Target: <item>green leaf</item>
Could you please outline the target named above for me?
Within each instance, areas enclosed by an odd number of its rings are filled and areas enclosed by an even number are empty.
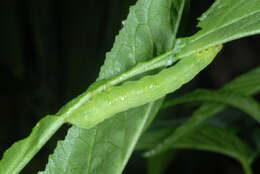
[[[260,33],[260,0],[216,0],[214,4],[199,18],[200,22],[199,21],[198,27],[202,28],[201,30],[190,38],[188,40],[185,46],[178,55],[180,57],[186,56],[193,53],[194,51],[206,48],[210,46],[221,44],[240,38]]]
[[[204,126],[198,130],[193,132],[189,135],[183,137],[171,147],[175,148],[196,149],[201,150],[205,150],[224,154],[234,158],[243,163],[245,162],[249,165],[252,161],[254,154],[250,147],[238,138],[232,131],[220,128],[213,126],[205,125],[207,126]]]
[[[186,136],[180,138],[176,143],[172,144],[170,148],[179,149],[192,149],[209,151],[223,154],[232,157],[240,162],[243,166],[248,168],[253,161],[255,157],[254,151],[235,134],[233,130],[229,129],[220,128],[209,124],[207,124],[197,130]],[[163,140],[160,138],[167,135],[170,128],[162,128],[159,130],[151,131],[144,134],[139,144],[140,147],[144,147],[150,141],[150,147],[156,145],[156,143]],[[161,137],[158,137],[159,133]],[[173,127],[171,130],[174,131]]]
[[[5,152],[1,161],[0,162],[0,174],[15,174],[20,172],[23,168],[48,140],[64,122],[64,118],[55,116],[46,116],[46,117],[39,121],[35,127],[33,129],[30,135],[26,138],[15,143]]]
[[[166,138],[170,135],[173,129],[180,125],[180,123],[183,123],[183,120],[175,120],[171,122],[167,121],[160,121],[155,124],[152,124],[149,128],[140,138],[135,148],[135,150],[145,150],[153,148],[157,143]],[[170,150],[160,154],[159,154],[147,159],[147,168],[148,174],[161,174],[165,171],[172,160],[176,157],[178,152],[174,150]]]
[[[174,105],[183,103],[188,102],[216,102],[232,106],[237,108],[243,111],[253,117],[259,122],[260,122],[260,104],[252,97],[247,96],[238,94],[228,90],[213,91],[204,89],[199,89],[190,93],[175,99],[168,101],[164,104],[164,107],[174,106]]]
[[[260,154],[260,129],[258,128],[254,129],[254,130],[249,132],[249,137],[255,148],[254,158],[257,158]]]
[[[59,142],[54,154],[50,156],[49,161],[44,172],[40,172],[45,174],[52,173],[79,173],[105,173],[118,174],[122,172],[130,156],[139,137],[143,131],[149,124],[159,109],[162,100],[148,104],[119,114],[110,119],[106,120],[94,128],[87,130],[73,126],[70,130],[64,141]],[[172,25],[176,26],[180,22],[181,12],[178,13],[179,15],[176,21],[172,21],[171,14],[172,16],[171,8],[175,1],[171,0],[139,0],[136,5],[130,8],[130,12],[127,20],[123,22],[123,28],[116,37],[114,45],[111,51],[107,54],[104,66],[102,68],[98,80],[109,79],[128,70],[138,62],[147,60],[172,48],[176,32],[172,29]]]
[[[165,139],[171,135],[173,130],[174,130],[181,124],[177,123],[179,124],[172,124],[172,127],[170,128],[163,127],[163,130],[161,127],[157,129],[153,130],[149,130],[143,134],[140,138],[140,139],[137,144],[135,150],[146,150],[154,148],[157,144]]]
[[[161,154],[157,155],[147,159],[148,174],[161,174],[165,171],[167,167],[176,155],[177,153],[177,151],[168,151]]]
[[[190,118],[183,124],[174,131],[171,136],[170,136],[166,139],[160,143],[154,148],[150,151],[146,152],[144,155],[148,157],[153,155],[158,154],[168,149],[182,137],[199,128],[206,121],[215,115],[223,110],[226,106],[225,104],[215,103],[203,103],[202,106],[193,113],[191,118]],[[222,90],[231,90],[235,92],[240,93],[244,95],[251,95],[256,93],[260,91],[260,67],[258,67],[243,75],[235,79],[231,82],[223,87]]]

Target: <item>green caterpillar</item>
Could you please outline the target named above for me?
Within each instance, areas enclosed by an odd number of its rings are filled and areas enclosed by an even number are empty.
[[[126,82],[119,86],[113,86],[98,94],[89,99],[89,100],[80,107],[73,111],[70,117],[66,119],[67,122],[78,126],[84,128],[88,129],[119,112],[125,111],[131,108],[139,106],[155,100],[160,98],[178,89],[184,84],[188,82],[192,79],[212,61],[217,54],[222,48],[222,45],[218,45],[197,52],[190,56],[182,59],[175,65],[169,68],[163,70],[157,74],[152,76],[146,76],[136,81],[130,81]]]

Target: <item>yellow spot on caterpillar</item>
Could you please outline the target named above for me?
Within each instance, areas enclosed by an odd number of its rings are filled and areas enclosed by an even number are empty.
[[[206,58],[211,56],[217,53],[221,50],[223,46],[221,45],[218,45],[210,47],[200,50],[199,49],[196,53],[198,57],[199,56],[201,58]]]

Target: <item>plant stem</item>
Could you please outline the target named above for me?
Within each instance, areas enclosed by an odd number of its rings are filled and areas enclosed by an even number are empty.
[[[242,166],[245,173],[246,174],[253,174],[252,170],[250,166],[251,165],[245,162],[242,162]]]

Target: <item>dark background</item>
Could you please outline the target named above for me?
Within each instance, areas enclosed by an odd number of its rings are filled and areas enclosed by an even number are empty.
[[[0,105],[1,109],[0,124],[0,155],[15,141],[27,136],[37,121],[48,113],[55,113],[64,104],[74,97],[81,93],[97,78],[100,66],[103,64],[106,52],[111,49],[114,38],[121,26],[121,21],[127,17],[129,5],[134,4],[136,0],[105,0],[101,1],[91,0],[76,0],[72,1],[64,0],[0,0],[0,75],[1,79],[0,92]],[[233,78],[255,67],[260,65],[260,60],[258,55],[260,42],[260,36],[254,36],[227,43],[222,51],[211,65],[206,69],[188,85],[186,85],[185,90],[190,90],[200,87],[216,89],[228,82]],[[240,165],[234,160],[225,156],[213,153],[193,151],[183,151],[170,165],[166,173],[191,174],[218,174],[243,174]],[[24,174],[36,173],[39,169],[43,169],[49,153],[51,153],[56,144],[56,140],[65,135],[66,126],[58,132],[56,137],[49,142],[24,170]],[[197,31],[195,24],[197,23],[196,18],[210,6],[209,1],[201,0],[191,1],[191,10],[186,31],[188,36]],[[124,173],[145,173],[145,161],[138,154],[134,154]],[[260,172],[257,168],[259,161],[254,164],[255,173]]]

